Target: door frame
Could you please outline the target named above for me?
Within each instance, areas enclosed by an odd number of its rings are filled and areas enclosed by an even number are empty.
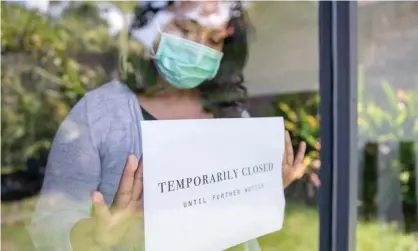
[[[321,169],[319,173],[322,182],[318,198],[320,220],[319,251],[354,251],[356,240],[357,203],[358,183],[357,130],[357,1],[319,1],[319,73],[320,105]]]

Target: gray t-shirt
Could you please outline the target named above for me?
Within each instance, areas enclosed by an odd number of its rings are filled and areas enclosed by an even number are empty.
[[[125,85],[118,82],[110,82],[86,94],[73,108],[60,126],[55,136],[47,165],[44,181],[39,200],[31,223],[28,229],[37,250],[71,251],[72,249],[69,239],[69,234],[72,227],[79,220],[90,217],[91,204],[91,194],[98,189],[104,196],[106,203],[111,204],[118,187],[121,175],[128,155],[133,153],[139,159],[142,154],[140,121],[144,119],[135,94]],[[128,247],[121,247],[116,249],[125,251],[142,250],[142,245]],[[248,117],[248,113],[244,112],[242,117]]]

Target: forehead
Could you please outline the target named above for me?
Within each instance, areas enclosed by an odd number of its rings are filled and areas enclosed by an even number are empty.
[[[173,7],[173,11],[177,17],[186,19],[195,22],[201,26],[210,28],[215,27],[224,26],[229,21],[231,13],[230,7],[228,2],[222,1],[181,1]]]

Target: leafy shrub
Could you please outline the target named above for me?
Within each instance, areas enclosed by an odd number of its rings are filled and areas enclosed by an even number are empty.
[[[92,52],[91,48],[96,48],[95,41],[86,39],[95,30],[88,30],[84,28],[83,19],[76,20],[77,14],[66,15],[62,18],[72,20],[71,26],[64,26],[65,20],[53,20],[38,13],[34,10],[29,10],[19,5],[2,2],[2,35],[1,39],[2,49],[1,75],[2,87],[2,116],[1,127],[2,139],[1,143],[2,151],[2,172],[11,169],[22,168],[27,157],[39,155],[42,150],[49,149],[52,139],[59,124],[66,115],[71,107],[85,94],[87,90],[104,82],[107,77],[100,65],[94,66],[80,63],[78,57]],[[103,27],[98,25],[95,36],[102,36],[101,43],[102,49],[101,53],[107,53],[114,47],[110,46],[103,46],[103,41],[111,41],[106,32],[104,38]]]
[[[319,117],[318,113],[319,103],[319,95],[316,93],[301,93],[283,96],[280,97],[275,113],[278,116],[282,116],[285,120],[285,128],[289,131],[292,136],[293,143],[296,149],[298,143],[304,140],[307,144],[306,154],[304,162],[308,167],[309,175],[305,176],[302,180],[291,185],[287,190],[288,195],[298,199],[303,198],[308,203],[315,203],[316,198],[315,197],[316,191],[314,184],[319,185],[319,179],[314,172],[320,169],[319,151],[321,146],[319,136]]]

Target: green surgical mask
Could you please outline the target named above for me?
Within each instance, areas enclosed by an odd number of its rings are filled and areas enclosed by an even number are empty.
[[[166,33],[162,33],[161,39],[159,45],[158,50],[154,57],[155,62],[158,69],[162,76],[173,86],[180,89],[190,89],[196,87],[205,81],[214,78],[218,71],[223,54],[223,53],[201,44]]]

